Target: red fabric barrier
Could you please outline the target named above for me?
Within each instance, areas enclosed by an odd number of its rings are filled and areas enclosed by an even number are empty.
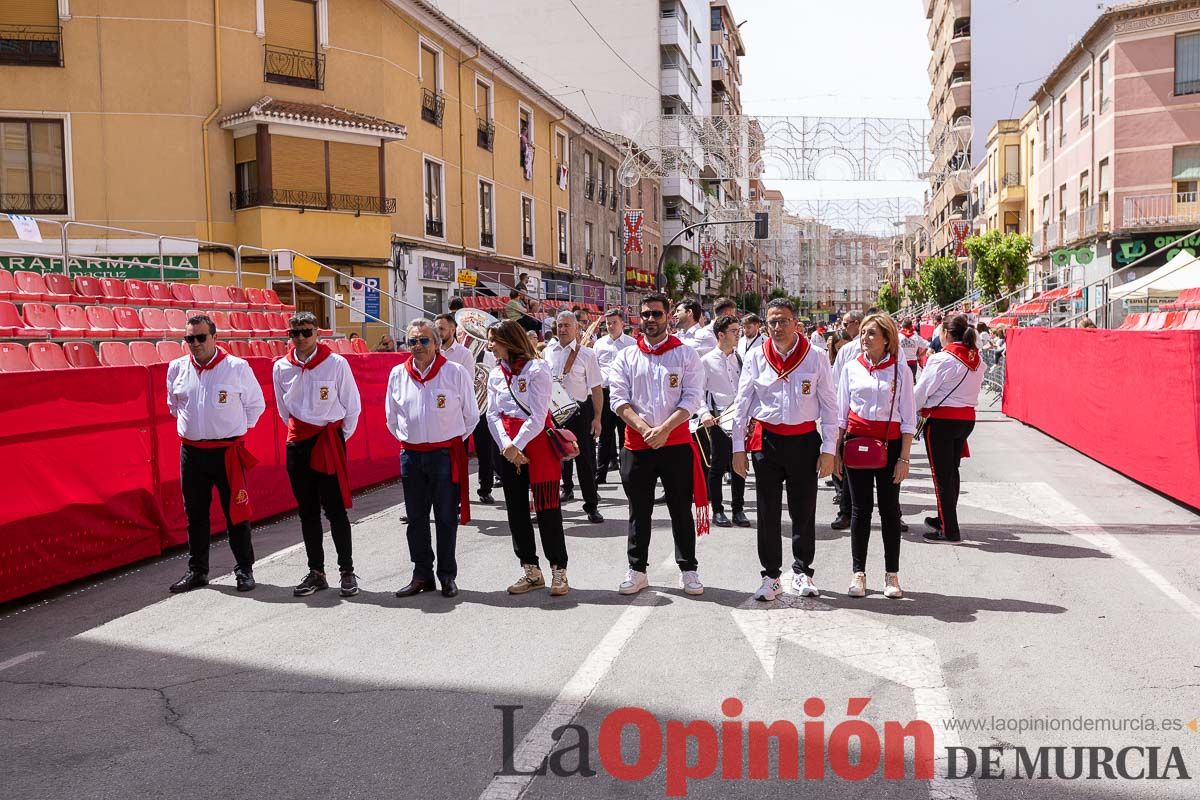
[[[936,326],[932,324],[919,324],[919,331],[920,335],[924,340],[930,341],[934,330]]]
[[[179,473],[179,437],[166,405],[166,363],[147,367],[115,367],[0,374],[0,462],[7,467],[0,501],[0,602],[160,554],[162,549],[187,542]],[[399,477],[399,443],[387,432],[383,405],[389,371],[401,360],[399,354],[357,354],[347,356],[363,397],[363,415],[348,448],[351,484],[355,490]],[[295,509],[286,471],[285,448],[286,431],[275,407],[270,359],[249,359],[263,391],[268,407],[246,440],[259,464],[248,474],[255,521]],[[211,528],[222,534],[226,524],[214,495]]]
[[[1123,331],[1029,328],[1008,330],[1003,413],[1034,427],[1127,476],[1192,507],[1200,507],[1200,331]]]

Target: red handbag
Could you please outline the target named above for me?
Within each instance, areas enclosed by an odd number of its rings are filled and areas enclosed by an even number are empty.
[[[552,415],[548,414],[544,432],[555,456],[561,461],[570,461],[579,455],[581,451],[576,435],[570,430],[556,426]],[[512,390],[510,382],[509,387],[510,395],[516,404],[530,417],[531,411],[518,400]]]
[[[886,467],[888,460],[888,446],[886,440],[870,437],[855,437],[844,442],[842,459],[845,467],[852,469],[874,470]],[[892,401],[888,421],[888,428],[893,418],[896,402],[896,395],[898,375],[898,362],[892,384]]]

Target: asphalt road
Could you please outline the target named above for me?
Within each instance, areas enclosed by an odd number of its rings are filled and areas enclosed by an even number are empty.
[[[911,529],[902,546],[903,601],[882,598],[882,543],[873,541],[866,599],[845,597],[850,572],[848,536],[830,529],[832,491],[820,488],[816,570],[822,598],[760,604],[750,598],[759,581],[753,529],[718,529],[698,545],[704,596],[688,597],[679,589],[664,509],[656,515],[650,590],[633,600],[615,593],[625,569],[625,509],[619,484],[602,487],[605,525],[587,526],[579,502],[567,506],[571,591],[565,598],[504,593],[518,572],[501,507],[474,508],[475,522],[459,531],[460,596],[393,597],[410,575],[398,486],[383,487],[356,499],[355,550],[363,593],[346,601],[331,590],[298,601],[290,591],[306,570],[297,522],[288,518],[256,530],[258,590],[234,592],[227,544],[213,543],[214,586],[179,597],[165,593],[185,564],[181,552],[0,610],[0,798],[300,797],[461,799],[658,797],[741,798],[780,795],[839,798],[1196,798],[1200,732],[1144,730],[1146,720],[1200,718],[1200,527],[1197,516],[994,411],[979,422],[965,469],[961,511],[967,545],[951,547],[923,543],[920,520],[935,508],[928,467],[919,447],[902,501]],[[1176,749],[1190,780],[1104,779],[1013,779],[1017,748],[1063,747],[1069,773],[1078,747],[1156,747],[1160,775]],[[927,721],[937,759],[935,780],[914,780],[913,742],[899,763],[906,779],[890,780],[853,730],[889,744],[888,722]],[[1005,778],[946,779],[945,747],[1004,748],[994,757]],[[781,758],[751,730],[778,720],[807,735]],[[554,748],[557,774],[503,776],[506,713],[514,746],[513,771],[536,765]],[[799,781],[783,780],[797,746],[829,751],[824,781],[803,777],[823,759],[801,758]],[[1127,772],[1148,767],[1149,755],[1130,750]],[[1107,730],[1044,730],[1061,723]],[[994,718],[1044,727],[1023,732]],[[845,778],[860,761],[867,764],[863,779]]]

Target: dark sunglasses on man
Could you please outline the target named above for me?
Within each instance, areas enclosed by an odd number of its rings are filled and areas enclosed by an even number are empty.
[[[428,346],[432,340],[430,337],[421,337],[417,338],[408,338],[406,341],[408,347],[413,347],[419,344],[422,346]]]
[[[292,329],[287,332],[289,336],[294,339],[303,337],[304,338],[309,338],[313,336],[315,332],[314,329]]]
[[[209,336],[209,334],[205,334],[186,335],[184,339],[188,344],[199,343],[205,343]]]
[[[660,319],[665,316],[665,312],[660,310],[648,310],[639,312],[642,319]]]

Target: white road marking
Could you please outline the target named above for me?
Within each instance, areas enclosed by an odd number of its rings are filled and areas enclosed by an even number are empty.
[[[821,655],[909,688],[913,691],[916,718],[929,723],[934,731],[935,771],[929,786],[931,800],[973,800],[977,797],[973,781],[947,779],[946,748],[962,746],[958,731],[945,728],[945,721],[953,718],[953,708],[942,670],[940,653],[936,642],[930,638],[887,624],[867,615],[831,606],[814,599],[785,594],[769,605],[752,599],[730,613],[754,650],[767,674],[773,679],[780,642],[785,638]]]
[[[32,651],[27,653],[14,657],[0,663],[0,671],[14,667],[45,654],[45,651]]]

